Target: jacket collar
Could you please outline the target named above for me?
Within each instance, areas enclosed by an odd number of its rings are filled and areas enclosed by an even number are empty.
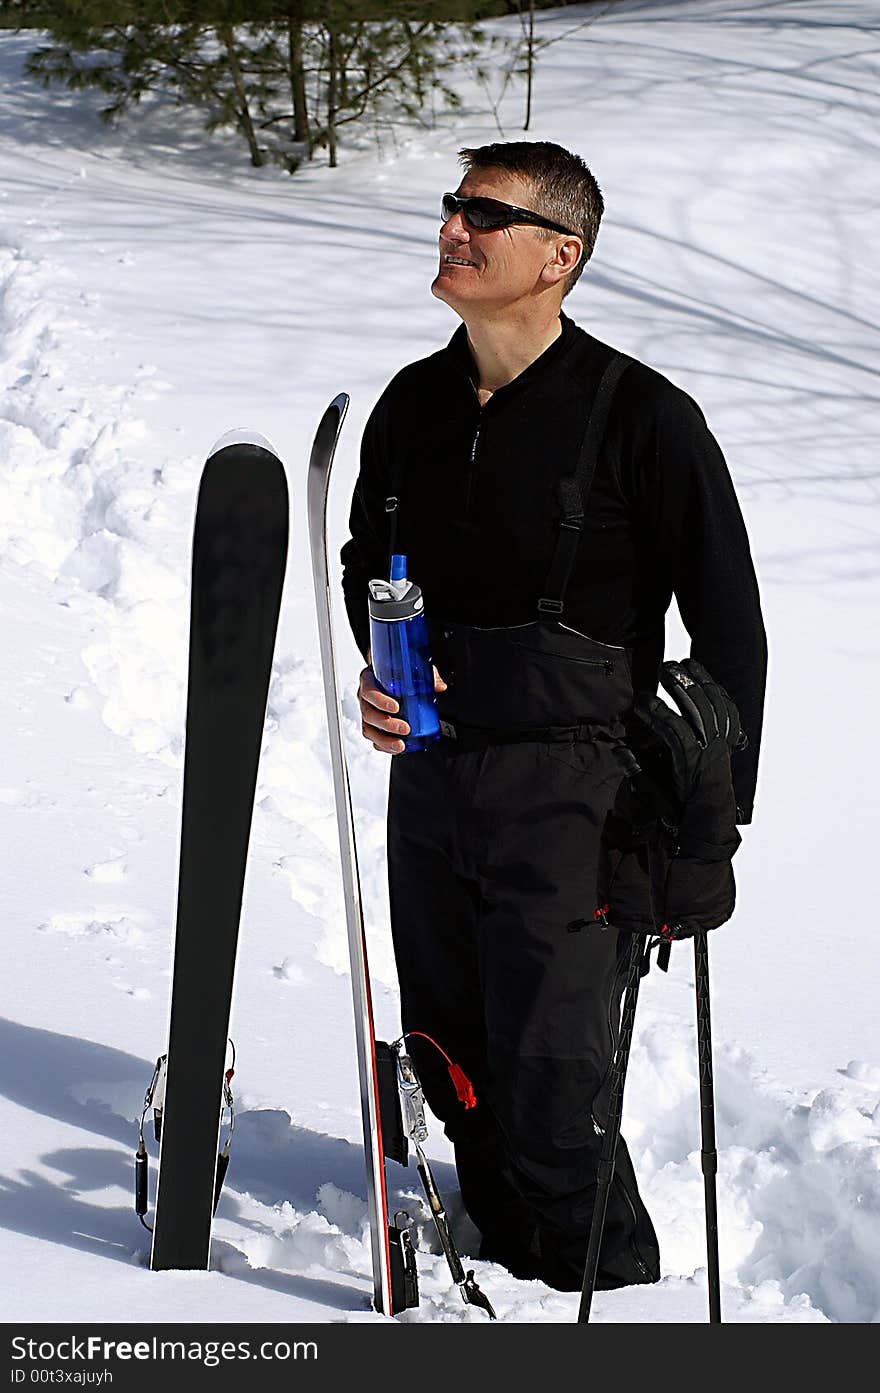
[[[493,393],[491,400],[528,385],[549,371],[555,371],[576,342],[579,332],[575,323],[561,311],[560,316],[562,327],[560,335],[514,379]],[[476,379],[476,367],[468,342],[466,325],[462,324],[455,331],[443,352],[456,375],[467,379],[474,388]]]

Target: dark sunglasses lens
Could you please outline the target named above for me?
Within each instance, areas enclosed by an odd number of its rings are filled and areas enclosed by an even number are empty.
[[[460,211],[468,224],[478,230],[488,230],[495,229],[508,225],[512,219],[507,206],[494,200],[481,198],[461,199],[451,195],[445,195],[442,202],[442,214],[444,222]]]
[[[511,218],[510,209],[502,203],[489,199],[474,198],[465,211],[465,216],[476,229],[496,229],[509,225]]]

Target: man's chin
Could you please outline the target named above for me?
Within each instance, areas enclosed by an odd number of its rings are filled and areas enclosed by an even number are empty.
[[[462,301],[456,293],[454,289],[444,277],[441,271],[435,278],[430,287],[432,295],[444,302],[455,310]]]

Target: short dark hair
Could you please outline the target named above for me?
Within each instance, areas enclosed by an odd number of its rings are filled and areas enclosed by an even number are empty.
[[[506,170],[527,180],[535,192],[535,211],[577,233],[583,239],[583,254],[577,266],[568,276],[564,294],[568,294],[579,278],[594,249],[604,208],[602,193],[594,176],[583,160],[555,143],[544,141],[498,142],[474,148],[465,148],[459,151],[459,160],[465,172],[493,168]],[[559,234],[543,231],[548,239]]]

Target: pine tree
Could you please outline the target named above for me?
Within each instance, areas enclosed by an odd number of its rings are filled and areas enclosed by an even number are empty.
[[[447,8],[436,0],[322,0],[186,0],[182,3],[160,0],[106,4],[103,0],[71,0],[47,7],[45,0],[14,0],[22,25],[35,23],[39,12],[49,36],[27,59],[27,71],[48,86],[59,81],[72,89],[95,89],[106,98],[99,112],[106,121],[117,121],[151,93],[169,94],[176,104],[200,110],[207,130],[234,128],[242,138],[254,167],[274,160],[292,172],[319,148],[326,148],[331,167],[337,164],[341,130],[364,123],[377,130],[404,121],[424,121],[428,97],[450,107],[459,103],[450,79],[456,62],[473,55],[482,40],[478,28],[468,20],[454,26],[431,16]],[[460,0],[455,7],[465,15],[478,7]]]

